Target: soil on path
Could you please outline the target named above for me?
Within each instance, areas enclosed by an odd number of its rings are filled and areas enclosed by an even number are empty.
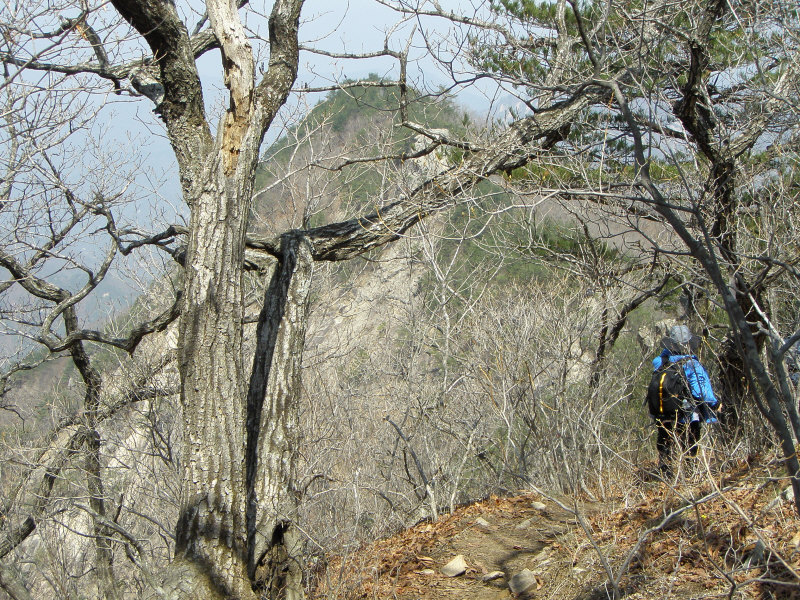
[[[618,597],[631,600],[720,598],[769,599],[800,599],[800,529],[791,503],[780,495],[788,484],[771,468],[743,463],[731,472],[671,486],[658,481],[646,481],[610,502],[580,502],[550,499],[531,493],[509,498],[493,497],[459,509],[434,523],[421,523],[390,538],[371,543],[352,555],[332,560],[318,580],[311,597],[317,600],[392,598],[400,600],[504,600],[534,598],[557,600],[602,600],[615,597],[608,572],[617,580]],[[459,555],[466,561],[466,572],[449,578],[441,569]],[[511,589],[521,577],[528,587],[516,593]]]

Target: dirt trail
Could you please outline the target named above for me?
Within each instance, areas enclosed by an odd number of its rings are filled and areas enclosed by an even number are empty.
[[[328,569],[329,582],[320,588],[318,598],[366,598],[496,600],[514,597],[509,588],[509,578],[526,570],[530,570],[533,583],[527,597],[554,598],[572,596],[577,589],[593,588],[596,568],[596,554],[578,560],[578,555],[586,555],[575,514],[536,494],[525,494],[511,498],[492,498],[462,508],[435,523],[422,523],[389,539],[377,542],[344,563],[340,562]],[[458,555],[463,556],[468,566],[464,575],[447,578],[440,569]],[[581,505],[580,510],[583,515],[592,515],[608,507],[594,503]],[[490,581],[484,581],[484,577],[494,572],[503,573]],[[329,576],[337,571],[345,576],[337,580]]]
[[[585,570],[573,564],[568,551],[574,542],[575,516],[550,502],[542,502],[538,496],[528,495],[509,499],[494,499],[473,505],[454,516],[452,524],[454,534],[431,550],[432,561],[421,561],[429,570],[414,570],[410,583],[408,597],[458,598],[479,600],[510,597],[509,581],[512,576],[528,569],[534,582],[531,591],[549,598],[562,586],[585,585]],[[458,555],[463,555],[469,567],[464,576],[449,578],[440,574],[439,567]],[[499,572],[504,573],[499,578],[484,582],[483,576]],[[596,510],[596,505],[582,509]]]
[[[771,470],[746,466],[712,480],[689,482],[672,489],[659,482],[640,482],[635,505],[618,497],[613,503],[584,503],[578,507],[584,525],[580,524],[575,514],[534,493],[510,498],[491,498],[462,508],[434,523],[422,523],[387,539],[374,542],[353,555],[331,561],[312,597],[316,600],[390,598],[401,600],[498,600],[546,598],[550,600],[604,600],[612,597],[606,566],[616,575],[631,557],[619,585],[620,596],[628,600],[721,598],[800,599],[800,531],[790,501],[767,506],[783,488]],[[449,577],[441,573],[442,567],[461,554],[468,568],[461,576]],[[525,572],[531,587],[515,595],[508,586],[512,577]],[[485,576],[496,571],[504,573],[487,582]],[[665,516],[687,506],[664,524]],[[687,504],[687,497],[701,500]]]

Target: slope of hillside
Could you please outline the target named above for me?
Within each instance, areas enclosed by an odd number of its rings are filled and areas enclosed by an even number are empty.
[[[408,160],[403,158],[429,145],[431,141],[401,125],[399,88],[373,74],[365,85],[352,85],[329,94],[294,123],[287,126],[283,135],[264,151],[256,176],[251,231],[274,235],[295,227],[311,227],[347,219],[375,208],[405,187],[427,168],[449,166],[452,153],[441,149],[426,156]],[[461,137],[470,125],[470,117],[449,98],[432,99],[409,89],[408,118],[435,131],[446,131]]]
[[[498,600],[509,598],[546,598],[554,600],[648,599],[659,598],[800,598],[800,530],[791,504],[781,492],[788,487],[776,462],[755,461],[735,464],[730,469],[685,480],[673,486],[644,477],[605,502],[549,498],[530,492],[507,498],[493,497],[461,508],[436,522],[423,522],[392,537],[365,546],[352,555],[336,558],[318,572],[314,599],[365,599],[369,598]],[[466,572],[449,578],[441,569],[458,555],[465,559]]]

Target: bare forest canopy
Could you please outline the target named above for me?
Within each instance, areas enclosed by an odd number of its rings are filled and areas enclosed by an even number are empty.
[[[424,519],[438,521],[473,499],[533,488],[568,498],[635,494],[654,449],[640,398],[665,326],[685,322],[704,338],[701,354],[725,407],[705,480],[759,449],[774,457],[800,511],[796,344],[800,340],[797,125],[800,112],[800,16],[796,3],[779,0],[658,3],[502,0],[469,4],[370,0],[319,7],[311,0],[171,2],[7,2],[0,13],[1,111],[0,148],[0,322],[7,340],[1,383],[0,593],[13,598],[302,598],[328,557]],[[142,292],[132,309],[104,322],[96,312],[112,274]],[[343,34],[369,14],[381,35],[370,49]],[[604,568],[615,600],[628,565],[604,557]],[[484,95],[486,111],[479,115],[458,106],[461,93]],[[726,563],[719,567],[735,592],[748,590]],[[380,72],[360,79],[341,78],[344,63],[355,72]],[[781,585],[799,584],[789,558]],[[176,169],[161,169],[165,145]]]

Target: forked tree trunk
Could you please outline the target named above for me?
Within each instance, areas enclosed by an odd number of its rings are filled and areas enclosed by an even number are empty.
[[[313,263],[311,248],[307,239],[299,233],[291,232],[282,236],[280,258],[267,288],[257,330],[257,341],[247,402],[247,473],[248,495],[247,529],[248,535],[248,569],[251,579],[272,598],[298,599],[303,597],[301,542],[296,528],[297,498],[294,492],[294,464],[296,451],[300,372],[307,320],[307,310]]]
[[[221,57],[229,105],[215,138],[211,138],[191,39],[173,3],[142,0],[111,0],[117,9],[148,42],[158,68],[163,93],[155,110],[163,119],[178,162],[184,198],[191,210],[190,234],[186,257],[178,355],[183,413],[182,494],[176,537],[176,556],[157,595],[208,600],[216,598],[254,599],[251,543],[259,537],[248,528],[248,501],[260,484],[247,478],[260,478],[272,465],[250,469],[247,464],[247,372],[242,355],[244,302],[243,281],[245,239],[258,153],[265,132],[285,100],[296,77],[298,57],[297,31],[302,0],[275,0],[269,22],[270,50],[268,70],[256,85],[253,52],[238,12],[238,3],[225,0],[206,0],[207,13]],[[280,427],[260,448],[289,443]],[[267,538],[280,529],[273,525]],[[270,478],[269,491],[277,484]]]
[[[309,243],[302,235],[288,234],[283,237],[281,256],[267,289],[257,331],[257,344],[246,405],[238,400],[243,397],[232,383],[239,380],[225,375],[227,368],[241,374],[240,355],[242,313],[229,304],[209,300],[214,294],[205,294],[204,310],[227,307],[229,330],[222,330],[223,316],[203,322],[207,326],[189,327],[184,339],[193,343],[193,361],[184,365],[181,372],[192,379],[183,392],[185,455],[184,497],[179,525],[175,565],[163,588],[175,598],[253,598],[259,596],[295,600],[303,597],[301,541],[296,528],[297,504],[292,483],[296,442],[300,371],[313,262]],[[223,390],[221,395],[193,393],[196,388]],[[198,322],[195,316],[186,324]]]

